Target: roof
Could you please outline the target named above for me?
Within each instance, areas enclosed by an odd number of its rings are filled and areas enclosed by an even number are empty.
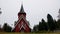
[[[23,18],[26,23],[30,29],[27,19],[26,21],[26,17],[25,19],[23,15],[21,15],[19,20],[17,22],[15,26],[12,30],[13,31],[17,25],[18,25],[22,18]]]
[[[25,13],[24,10],[23,5],[22,3],[21,8],[19,13]]]

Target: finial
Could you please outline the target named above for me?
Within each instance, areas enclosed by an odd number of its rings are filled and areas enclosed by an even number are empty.
[[[20,13],[26,13],[24,11],[23,4],[22,2],[21,6]]]
[[[21,6],[23,9],[23,1],[21,1]]]
[[[22,0],[21,5],[23,5],[23,1]]]

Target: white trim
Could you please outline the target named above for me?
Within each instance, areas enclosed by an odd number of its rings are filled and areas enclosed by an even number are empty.
[[[15,28],[22,18],[23,18],[27,25],[28,25],[28,22],[24,16],[22,15],[21,14],[19,21],[18,19],[17,23],[14,28],[15,30]],[[26,25],[25,24],[25,26],[26,26]],[[30,26],[28,26],[28,27],[29,27]]]

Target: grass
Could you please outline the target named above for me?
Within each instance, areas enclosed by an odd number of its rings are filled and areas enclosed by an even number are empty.
[[[41,33],[26,33],[14,32],[0,32],[0,34],[60,34],[60,32],[47,32],[43,33],[45,32]]]

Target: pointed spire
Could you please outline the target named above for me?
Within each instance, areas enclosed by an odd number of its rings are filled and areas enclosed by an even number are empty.
[[[23,4],[21,4],[20,14],[21,13],[26,13],[24,11]]]

